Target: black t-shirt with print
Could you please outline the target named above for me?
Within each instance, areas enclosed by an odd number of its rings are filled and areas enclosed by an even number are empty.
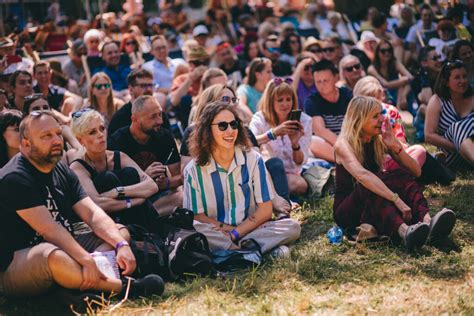
[[[142,170],[146,170],[146,168],[154,162],[160,162],[167,165],[170,165],[180,161],[180,156],[174,139],[170,131],[164,128],[160,128],[160,130],[152,135],[146,144],[141,144],[136,141],[131,134],[129,126],[118,129],[108,140],[108,150],[118,150],[125,153],[135,161],[139,165]]]
[[[79,218],[72,209],[73,205],[87,196],[82,188],[76,175],[64,163],[58,163],[50,173],[46,174],[39,171],[22,155],[18,154],[0,170],[0,270],[4,271],[13,258],[14,251],[30,247],[43,241],[42,237],[38,234],[18,215],[17,211],[45,205],[55,220],[73,235],[73,223],[78,222]]]

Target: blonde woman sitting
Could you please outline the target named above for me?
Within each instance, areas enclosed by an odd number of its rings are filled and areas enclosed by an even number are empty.
[[[354,228],[362,223],[368,223],[375,227],[379,234],[395,237],[399,236],[408,250],[422,247],[429,238],[439,238],[447,236],[453,228],[455,223],[455,213],[448,209],[444,209],[431,218],[427,202],[423,195],[423,191],[413,177],[419,173],[419,165],[412,157],[407,154],[399,140],[393,134],[389,120],[382,114],[383,108],[379,100],[371,97],[358,96],[353,98],[349,104],[340,134],[335,144],[336,176],[336,191],[333,209],[334,219],[339,226],[346,229]],[[405,169],[400,168],[388,171],[383,170],[384,159],[387,153]],[[381,129],[384,124],[386,129]]]

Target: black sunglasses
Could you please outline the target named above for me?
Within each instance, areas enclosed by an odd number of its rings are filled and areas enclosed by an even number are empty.
[[[323,50],[319,48],[315,48],[308,50],[313,53],[318,54],[323,52]]]
[[[392,53],[392,49],[390,48],[382,48],[384,49],[380,49],[379,51],[384,54],[390,53],[390,54]]]
[[[210,61],[208,60],[194,60],[196,61],[191,61],[191,63],[192,63],[197,67],[202,65],[207,66],[209,65]]]
[[[322,48],[321,50],[326,53],[329,53],[327,52],[331,53],[335,51],[336,47],[325,47],[327,48]]]
[[[433,56],[432,56],[431,60],[436,61],[441,60],[441,56],[439,55],[435,55]]]
[[[360,64],[356,64],[352,66],[345,67],[344,70],[348,72],[351,72],[355,70],[356,71],[360,69],[361,68],[361,64],[359,63]]]
[[[227,130],[229,126],[234,130],[235,130],[239,127],[240,123],[238,120],[234,120],[230,122],[226,122],[224,121],[212,124],[210,125],[217,125],[219,130],[221,131],[225,131]]]

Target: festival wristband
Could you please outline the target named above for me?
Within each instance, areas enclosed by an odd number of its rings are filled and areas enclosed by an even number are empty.
[[[170,179],[168,178],[166,178],[166,190],[169,190],[170,188]]]
[[[399,197],[400,196],[396,193],[394,193],[390,200],[390,201],[394,203]]]
[[[130,246],[128,242],[125,240],[123,240],[116,244],[115,249],[117,253],[119,249],[125,246]]]
[[[132,207],[132,202],[130,198],[126,198],[126,208],[129,209]]]
[[[275,140],[276,138],[274,134],[272,129],[271,129],[267,132],[266,136],[267,136],[269,140]]]
[[[294,151],[298,151],[302,148],[301,147],[298,143],[298,146],[296,148],[292,146],[292,150]]]
[[[240,236],[238,232],[234,229],[233,228],[230,232],[230,234],[234,237],[234,241],[238,241],[240,238]]]

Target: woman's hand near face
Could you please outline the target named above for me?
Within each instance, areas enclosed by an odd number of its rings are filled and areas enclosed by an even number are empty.
[[[390,121],[387,117],[384,122],[385,129],[382,133],[382,139],[383,143],[387,146],[388,150],[392,152],[399,152],[403,147],[399,141],[394,135]]]

